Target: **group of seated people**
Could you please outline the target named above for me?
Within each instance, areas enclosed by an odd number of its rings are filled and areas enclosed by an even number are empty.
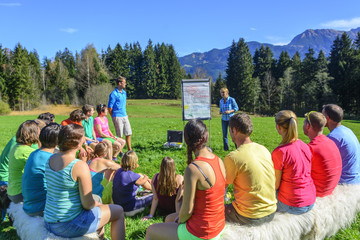
[[[296,114],[289,110],[280,111],[275,116],[275,127],[282,139],[279,146],[271,153],[263,146],[250,140],[253,129],[253,125],[249,115],[242,113],[232,114],[229,122],[231,138],[237,148],[228,154],[223,161],[207,147],[208,133],[206,126],[201,120],[189,120],[184,129],[184,137],[187,148],[187,166],[183,176],[177,175],[174,160],[169,157],[163,157],[159,172],[151,180],[147,175],[133,172],[139,167],[137,154],[131,149],[122,156],[120,164],[112,161],[118,150],[109,151],[117,143],[124,148],[124,141],[114,136],[108,128],[105,105],[98,105],[97,109],[99,116],[92,121],[94,110],[92,106],[86,104],[81,111],[72,112],[69,119],[64,120],[61,127],[50,119],[38,119],[24,122],[20,126],[16,134],[3,150],[0,160],[0,185],[8,185],[8,197],[15,203],[23,202],[24,212],[31,216],[43,216],[46,228],[56,235],[63,237],[76,237],[96,231],[103,236],[103,226],[111,221],[111,239],[125,239],[125,226],[124,213],[138,212],[151,205],[150,214],[141,218],[144,222],[157,214],[166,216],[164,223],[157,223],[149,226],[146,233],[146,239],[219,239],[224,231],[226,222],[255,226],[272,221],[276,212],[287,212],[291,214],[303,214],[311,210],[316,202],[316,197],[324,197],[331,194],[338,184],[360,184],[360,147],[358,139],[350,129],[342,125],[343,111],[338,105],[328,104],[323,107],[322,113],[314,111],[306,113],[303,125],[303,133],[310,138],[310,143],[306,144],[298,138],[298,126]],[[229,204],[224,204],[224,197],[229,184],[233,185],[234,200]],[[326,125],[330,131],[328,136],[323,135],[323,130]]]

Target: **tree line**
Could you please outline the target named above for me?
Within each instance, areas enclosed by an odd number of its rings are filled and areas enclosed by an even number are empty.
[[[94,94],[103,95],[107,98],[109,93],[105,91],[114,78],[120,75],[127,79],[127,91],[129,98],[175,99],[181,97],[181,79],[186,77],[186,72],[179,63],[173,46],[166,44],[153,44],[151,39],[143,52],[139,43],[121,45],[117,44],[112,50],[110,46],[99,54],[93,45],[88,45],[78,53],[74,54],[67,49],[57,52],[53,59],[45,58],[41,62],[35,49],[30,52],[19,43],[11,50],[0,45],[0,100],[8,103],[13,110],[26,110],[37,106],[41,103],[70,104],[81,104],[92,98]]]
[[[323,104],[336,103],[343,107],[347,114],[359,115],[360,111],[360,31],[355,41],[351,40],[349,36],[345,33],[335,39],[331,48],[330,56],[326,58],[322,50],[316,57],[313,49],[309,48],[303,60],[297,51],[291,59],[287,52],[283,51],[278,59],[274,59],[270,48],[263,46],[255,51],[254,56],[250,54],[248,46],[242,38],[237,42],[233,41],[227,62],[226,75],[224,80],[220,73],[213,87],[213,102],[218,103],[220,99],[219,88],[226,86],[239,105],[240,110],[260,114],[271,115],[282,109],[289,109],[299,114],[314,110],[321,110]]]
[[[120,75],[127,78],[127,90],[129,98],[174,99],[181,97],[181,79],[188,78],[206,78],[208,74],[202,69],[198,68],[193,74],[187,73],[180,65],[173,46],[162,43],[153,44],[150,39],[147,46],[143,51],[139,43],[127,44],[122,47],[119,43],[113,48],[109,47],[100,53],[90,44],[80,51],[74,54],[66,48],[62,51],[58,51],[53,59],[45,58],[40,62],[36,49],[30,52],[19,43],[13,50],[0,46],[0,100],[8,103],[13,110],[26,110],[37,106],[42,103],[67,104],[79,104],[88,103],[92,100],[99,102],[105,102],[112,87],[110,80]],[[254,57],[250,54],[248,46],[242,38],[237,42],[233,41],[228,57],[225,80],[220,73],[212,87],[212,102],[218,104],[220,99],[219,89],[227,85],[231,96],[235,97],[240,109],[244,111],[258,114],[271,115],[282,109],[290,109],[299,114],[312,110],[320,110],[323,104],[334,103],[341,105],[348,114],[360,115],[360,32],[354,42],[347,34],[343,34],[337,37],[332,46],[330,55],[328,59],[322,51],[316,56],[313,49],[309,48],[303,60],[298,52],[291,57],[286,51],[282,52],[278,59],[274,58],[270,48],[263,46],[255,51]]]

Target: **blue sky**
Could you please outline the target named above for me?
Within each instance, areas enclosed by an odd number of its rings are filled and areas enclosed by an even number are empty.
[[[181,0],[154,1],[144,0],[126,1],[112,0],[98,1],[64,0],[60,1],[42,0],[23,1],[9,0],[0,0],[0,45],[12,49],[19,42],[29,50],[36,49],[41,59],[45,56],[52,58],[58,50],[62,50],[66,47],[74,53],[84,48],[87,44],[92,43],[99,52],[106,49],[110,45],[112,49],[118,42],[122,45],[138,41],[144,50],[150,38],[154,43],[162,42],[173,45],[179,57],[190,53],[208,51],[214,48],[222,49],[230,46],[233,40],[237,41],[240,37],[248,41],[255,41],[280,45],[287,44],[294,37],[307,29],[316,29],[329,28],[339,30],[349,30],[360,26],[360,0],[315,0],[291,1],[277,0],[273,1],[265,0],[242,1],[238,0]]]

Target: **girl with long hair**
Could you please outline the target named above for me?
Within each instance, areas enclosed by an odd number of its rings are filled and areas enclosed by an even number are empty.
[[[288,212],[294,214],[301,214],[310,211],[314,205],[316,197],[316,190],[311,175],[311,162],[312,154],[309,146],[299,139],[298,140],[297,117],[291,110],[282,110],[275,115],[276,128],[282,139],[280,144],[272,153],[272,159],[274,164],[276,181],[275,186],[278,191],[278,196],[277,211],[284,212]]]
[[[142,221],[143,220],[151,219],[155,214],[156,209],[158,209],[160,215],[167,215],[171,213],[178,212],[181,206],[181,201],[183,190],[182,186],[183,180],[183,176],[176,174],[175,162],[172,158],[168,157],[164,157],[161,163],[160,172],[153,177],[152,182],[152,186],[153,198],[150,213],[148,216],[143,217]]]
[[[184,131],[184,136],[187,147],[187,161],[188,165],[185,171],[183,201],[179,214],[175,213],[170,215],[166,218],[165,223],[153,224],[147,230],[146,239],[192,239],[196,238],[207,239],[220,239],[222,233],[225,227],[224,197],[225,191],[225,176],[226,178],[225,168],[222,160],[208,150],[206,146],[208,138],[208,132],[204,123],[200,120],[190,120],[186,125]],[[192,158],[194,153],[195,159]]]

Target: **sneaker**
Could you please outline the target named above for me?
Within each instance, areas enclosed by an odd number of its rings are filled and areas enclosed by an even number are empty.
[[[117,162],[117,157],[113,157],[112,160],[115,162]]]
[[[121,158],[125,155],[124,154],[123,152],[120,152],[118,156]]]

